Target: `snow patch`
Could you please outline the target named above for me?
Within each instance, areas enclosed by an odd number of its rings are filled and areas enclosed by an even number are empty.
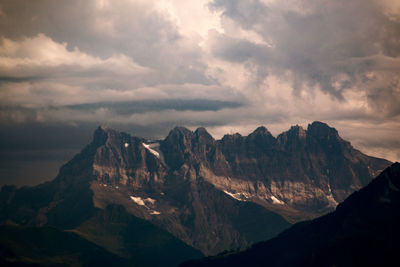
[[[149,144],[142,143],[142,144],[147,150],[158,158],[160,158],[160,153],[153,149],[154,147],[158,147],[159,145],[159,143],[155,143]]]
[[[229,192],[225,190],[223,192],[235,199],[236,199],[240,201],[242,200],[238,198],[234,195],[234,194]]]
[[[131,199],[137,204],[141,206],[146,206],[142,198],[138,197],[130,196]]]
[[[241,201],[247,201],[246,198],[249,198],[249,194],[244,192],[245,193],[232,193],[228,191],[224,190],[223,192],[235,199]]]
[[[150,213],[150,215],[159,215],[162,214],[158,211],[152,210]]]
[[[124,146],[125,148],[129,147],[129,143],[125,143]]]
[[[130,196],[131,199],[137,204],[141,206],[143,206],[149,210],[152,211],[149,207],[149,206],[153,206],[155,204],[156,200],[149,197],[144,199],[140,197]]]
[[[284,203],[286,202],[284,202],[281,200],[280,200],[274,196],[269,197],[271,198],[273,204],[282,205],[286,204]]]

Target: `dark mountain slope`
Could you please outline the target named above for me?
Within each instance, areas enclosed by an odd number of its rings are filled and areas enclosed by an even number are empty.
[[[198,261],[188,262],[180,266],[398,266],[398,250],[400,246],[400,163],[395,163],[384,171],[366,187],[353,194],[337,207],[336,211],[312,221],[298,223],[275,238],[269,241],[256,244],[246,251],[208,258]]]
[[[276,213],[267,210],[261,206],[251,202],[244,202],[235,200],[224,193],[218,190],[211,184],[200,177],[193,181],[185,181],[171,189],[169,188],[165,190],[165,195],[169,196],[158,202],[165,201],[175,210],[169,213],[155,217],[153,221],[171,232],[176,234],[179,238],[209,254],[229,249],[236,249],[240,247],[245,247],[252,243],[259,241],[266,237],[268,239],[273,237],[291,225]]]
[[[127,213],[123,207],[110,205],[104,210],[96,209],[91,218],[81,224],[74,231],[63,231],[50,227],[32,227],[28,228],[6,225],[0,227],[0,259],[6,263],[30,264],[34,263],[41,266],[166,266],[176,266],[184,260],[202,257],[201,252],[187,245],[167,232],[146,221]]]
[[[70,232],[64,232],[57,229],[48,227],[36,228],[26,228],[17,226],[5,225],[0,227],[0,261],[2,266],[69,266],[129,266],[127,261],[82,238],[75,234]]]
[[[203,255],[201,252],[192,248],[173,236],[173,235],[147,221],[138,218],[126,212],[124,206],[109,205],[103,210],[97,210],[96,214],[73,231],[88,240],[125,259],[130,265],[137,266],[176,266],[183,261],[192,258],[199,258]]]

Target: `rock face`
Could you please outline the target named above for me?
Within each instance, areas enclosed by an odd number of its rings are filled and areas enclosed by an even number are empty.
[[[94,136],[108,136],[94,154],[93,171],[96,180],[91,183],[91,188],[94,193],[93,199],[96,207],[103,208],[110,204],[124,205],[131,213],[141,218],[148,220],[172,233],[181,240],[207,254],[214,254],[227,249],[234,249],[246,246],[265,237],[269,239],[290,225],[289,223],[276,213],[270,211],[255,203],[244,201],[239,201],[217,188],[212,182],[215,177],[213,171],[218,169],[225,173],[229,166],[222,153],[217,142],[211,137],[204,128],[200,128],[193,132],[185,128],[177,127],[162,141],[149,141],[119,133],[111,129],[98,128]]]
[[[187,244],[202,251],[206,255],[216,254],[224,250],[243,248],[255,242],[271,238],[289,226],[291,222],[312,218],[330,211],[349,194],[367,184],[381,170],[388,166],[390,162],[364,155],[340,138],[336,130],[321,122],[314,122],[305,130],[296,125],[276,138],[264,127],[260,127],[246,137],[238,134],[224,136],[221,140],[216,140],[202,127],[193,132],[183,127],[175,127],[164,140],[151,141],[101,126],[95,131],[93,141],[61,169],[55,180],[32,188],[21,188],[3,187],[0,196],[0,218],[1,222],[10,221],[23,225],[54,226],[64,229],[78,229],[98,214],[98,210],[121,206],[131,215],[146,220],[170,233]],[[79,231],[85,237],[85,231]]]
[[[306,130],[296,126],[274,138],[265,127],[259,127],[253,133],[244,137],[238,134],[224,136],[221,140],[216,140],[202,127],[193,132],[180,126],[172,130],[165,140],[147,144],[145,140],[112,130],[99,128],[95,134],[95,142],[100,142],[104,138],[103,145],[99,146],[94,157],[93,170],[98,182],[113,185],[129,186],[135,189],[149,191],[160,191],[165,185],[180,181],[195,180],[200,177],[213,185],[218,189],[239,200],[255,202],[269,208],[279,205],[276,210],[288,209],[281,213],[289,219],[300,220],[309,216],[315,216],[331,210],[351,193],[365,185],[382,170],[390,164],[388,161],[367,156],[352,147],[350,143],[341,139],[336,130],[321,122],[313,122]]]
[[[245,193],[257,198],[257,202],[274,210],[285,208],[287,211],[279,212],[290,220],[295,221],[306,219],[307,214],[311,218],[325,213],[333,209],[337,204],[345,199],[349,194],[365,185],[382,170],[390,164],[388,161],[367,156],[352,147],[350,143],[340,138],[336,130],[321,122],[314,122],[305,130],[298,126],[294,126],[288,131],[281,134],[275,139],[263,126],[257,129],[247,137],[243,137],[237,134],[224,136],[219,143],[223,154],[230,166],[227,174],[235,182],[230,182],[232,193]],[[273,208],[270,204],[284,204],[277,209]]]
[[[338,206],[335,212],[329,214],[314,220],[296,224],[275,238],[268,241],[259,243],[245,251],[237,253],[232,253],[185,263],[181,266],[398,266],[398,249],[400,245],[400,232],[399,228],[400,218],[400,163],[395,163],[384,171],[366,187],[354,193]]]

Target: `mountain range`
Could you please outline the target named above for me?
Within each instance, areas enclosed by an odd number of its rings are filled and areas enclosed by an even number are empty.
[[[383,172],[367,186],[352,194],[331,213],[313,220],[298,223],[269,241],[258,243],[243,252],[226,254],[185,263],[180,266],[298,266],[398,266],[398,250],[400,246],[400,163],[395,163]]]
[[[353,148],[350,143],[342,139],[336,130],[321,122],[314,122],[305,129],[299,126],[293,126],[287,131],[275,137],[264,127],[260,127],[246,137],[239,134],[226,135],[220,140],[216,140],[203,128],[191,131],[183,127],[175,127],[164,140],[149,140],[101,126],[94,132],[93,139],[80,153],[62,167],[54,180],[34,187],[2,186],[0,193],[0,223],[16,236],[8,235],[0,244],[0,254],[3,261],[18,263],[25,262],[41,264],[44,251],[38,251],[30,255],[20,255],[21,250],[13,240],[17,236],[26,236],[19,231],[27,231],[33,235],[34,229],[72,236],[70,243],[78,242],[87,249],[87,256],[104,251],[103,255],[109,259],[119,258],[115,263],[154,266],[176,265],[185,260],[219,253],[223,251],[242,249],[256,242],[272,238],[296,222],[315,218],[334,210],[336,206],[352,193],[366,185],[381,171],[391,164],[389,161],[368,156]],[[67,246],[65,255],[77,263],[80,259],[72,249],[74,246]]]

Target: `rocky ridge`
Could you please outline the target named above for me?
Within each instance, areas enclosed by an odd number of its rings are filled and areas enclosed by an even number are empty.
[[[294,126],[288,131],[281,134],[276,138],[264,127],[260,127],[248,136],[241,136],[240,134],[226,135],[220,140],[216,140],[202,127],[193,132],[183,127],[175,127],[165,139],[146,144],[146,140],[122,135],[117,138],[118,134],[112,130],[97,130],[107,135],[109,139],[99,148],[95,156],[94,173],[98,182],[117,186],[121,185],[150,192],[161,193],[164,186],[189,180],[203,179],[236,200],[256,203],[281,214],[291,221],[296,221],[318,216],[334,209],[337,204],[345,199],[348,195],[366,185],[381,170],[390,164],[388,161],[367,156],[352,147],[350,143],[340,138],[336,130],[321,122],[314,122],[305,130],[299,126]],[[157,151],[148,147],[150,145],[156,146]]]
[[[271,238],[289,226],[288,221],[293,222],[315,217],[333,210],[337,204],[354,191],[367,184],[381,170],[388,166],[390,162],[365,155],[352,147],[350,143],[341,139],[336,130],[321,122],[313,122],[306,130],[296,126],[274,138],[265,127],[260,127],[248,136],[226,135],[220,140],[216,140],[202,127],[193,132],[183,127],[175,127],[164,140],[147,140],[101,126],[95,132],[92,142],[62,168],[55,180],[32,188],[20,188],[3,187],[0,196],[1,221],[11,221],[22,225],[53,226],[65,229],[75,229],[84,236],[81,226],[92,219],[101,210],[121,205],[127,213],[148,221],[160,228],[166,230],[187,244],[200,250],[207,255],[215,254],[221,251],[246,247],[255,242]],[[105,242],[93,239],[96,244]]]

